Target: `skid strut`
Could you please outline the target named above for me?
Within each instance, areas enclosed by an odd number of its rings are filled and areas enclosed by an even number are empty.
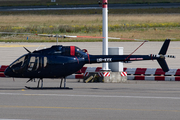
[[[60,87],[61,89],[62,87],[62,83],[64,79],[64,88],[62,89],[67,89],[66,86],[66,78],[64,77],[65,78],[61,78]]]
[[[66,87],[66,78],[64,77],[65,78],[61,78],[60,85],[60,87],[43,87],[43,78],[39,78],[38,82],[37,87],[32,87],[24,86],[28,89],[68,89],[72,90],[72,88]],[[64,79],[64,86],[62,86],[63,82]],[[40,87],[40,83],[41,81],[41,85]],[[30,80],[29,79],[29,81],[30,81]]]
[[[41,80],[41,88],[43,88],[43,79],[41,77],[38,81],[37,89],[38,87],[39,89],[39,84]]]
[[[31,80],[31,83],[34,79],[34,83],[35,81],[36,83],[35,78],[30,78],[26,83],[30,82]]]

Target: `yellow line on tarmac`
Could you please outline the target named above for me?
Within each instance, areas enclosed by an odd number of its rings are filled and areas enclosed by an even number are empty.
[[[11,45],[5,44],[0,44],[0,47],[38,47],[40,45],[21,45],[15,44]],[[45,47],[45,45],[41,45],[41,47]]]
[[[162,110],[148,109],[125,109],[111,108],[90,108],[76,107],[55,107],[41,106],[12,106],[0,105],[0,108],[28,108],[39,109],[37,108],[42,109],[73,109],[86,110],[84,109],[91,110],[106,110],[121,111],[149,111],[147,112],[151,111],[158,112],[156,111],[163,112],[180,112],[180,110]]]

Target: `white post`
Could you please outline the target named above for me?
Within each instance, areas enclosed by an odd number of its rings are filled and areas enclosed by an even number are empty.
[[[110,68],[112,72],[122,72],[123,70],[123,62],[111,62],[113,63],[109,63],[109,68]],[[109,47],[108,50],[108,54],[111,55],[123,55],[123,47]]]
[[[102,49],[103,47],[102,54],[104,55],[108,55],[108,0],[103,0],[102,5],[103,20],[103,28],[102,26],[103,30],[103,38],[104,36],[103,40],[103,44]],[[102,70],[109,70],[108,63],[103,63],[102,66]]]

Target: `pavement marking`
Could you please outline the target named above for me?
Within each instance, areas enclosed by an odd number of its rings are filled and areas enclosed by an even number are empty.
[[[129,98],[144,99],[167,99],[176,100],[180,100],[180,97],[163,97],[147,96],[115,96],[111,95],[113,96],[109,95],[80,95],[64,94],[34,94],[18,93],[0,93],[0,95],[14,95],[18,96],[16,95],[27,96],[48,96],[63,97],[90,97],[94,98],[92,97],[96,98],[94,97],[101,98]]]
[[[0,44],[0,47],[8,47],[6,48],[11,47],[38,47],[40,45],[25,45],[11,44]],[[41,47],[45,47],[45,45],[41,45]]]
[[[150,111],[159,112],[157,111],[162,112],[180,112],[180,110],[165,110],[151,109],[127,109],[113,108],[93,108],[79,107],[58,107],[44,106],[14,106],[0,105],[0,108],[24,108],[39,109],[69,109],[74,110],[72,109],[85,110],[105,110],[120,111]]]
[[[28,119],[0,119],[1,120],[30,120]]]

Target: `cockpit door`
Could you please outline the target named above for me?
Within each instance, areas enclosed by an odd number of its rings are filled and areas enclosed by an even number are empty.
[[[35,71],[40,69],[41,67],[42,69],[42,57],[36,56],[31,56],[30,59],[28,66],[28,71]]]
[[[35,56],[31,56],[28,67],[28,71],[33,71],[37,68],[37,64],[38,60]]]

